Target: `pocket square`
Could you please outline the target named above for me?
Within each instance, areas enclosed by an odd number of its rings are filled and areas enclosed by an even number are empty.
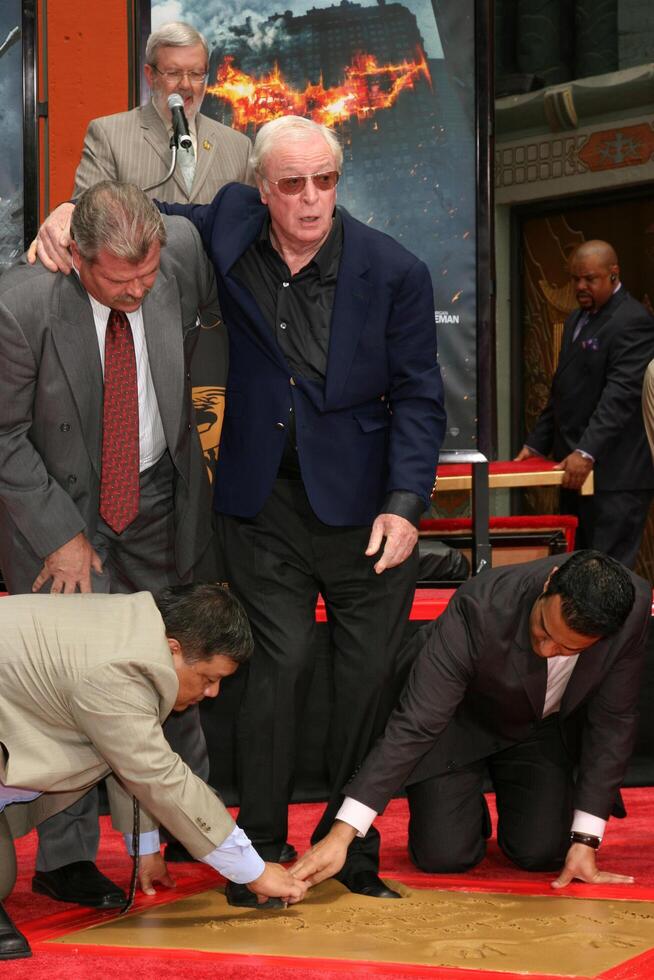
[[[587,350],[594,351],[598,351],[600,346],[599,340],[596,336],[582,340],[581,345],[582,349]]]

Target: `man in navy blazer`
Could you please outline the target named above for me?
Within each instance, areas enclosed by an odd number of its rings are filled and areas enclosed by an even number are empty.
[[[306,119],[285,116],[259,130],[252,159],[257,189],[231,183],[207,206],[161,205],[164,211],[189,217],[198,229],[217,274],[222,312],[229,331],[230,358],[225,417],[215,481],[215,498],[229,580],[248,611],[256,642],[240,722],[240,822],[264,857],[278,860],[286,839],[287,817],[298,737],[315,648],[315,603],[319,592],[325,598],[333,646],[333,703],[327,761],[333,793],[313,838],[324,836],[341,801],[340,789],[382,730],[391,706],[394,661],[410,607],[417,571],[417,523],[430,498],[445,422],[442,385],[437,361],[433,290],[427,266],[391,238],[364,225],[334,206],[343,153],[332,131]],[[378,836],[374,832],[353,844],[341,879],[355,892],[394,897],[378,878]],[[252,897],[230,885],[230,901],[247,904]]]
[[[559,360],[547,402],[517,459],[551,454],[565,471],[560,511],[577,515],[580,521],[575,547],[600,549],[633,569],[654,489],[654,472],[641,412],[641,393],[645,368],[654,355],[654,322],[645,307],[628,294],[621,284],[617,255],[611,245],[594,239],[579,246],[570,258],[570,273],[579,306],[566,320]],[[594,476],[594,496],[580,497],[577,491],[592,469]]]

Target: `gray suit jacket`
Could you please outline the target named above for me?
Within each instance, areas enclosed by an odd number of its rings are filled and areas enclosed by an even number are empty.
[[[103,178],[126,181],[145,187],[164,178],[170,163],[169,137],[165,125],[151,102],[133,110],[92,120],[86,133],[82,157],[75,176],[74,197]],[[178,167],[167,182],[151,192],[149,196],[167,203],[209,204],[221,186],[231,181],[247,182],[247,172],[251,143],[246,136],[199,113],[196,117],[198,150],[195,178],[189,195]]]
[[[82,530],[92,539],[98,521],[103,380],[98,342],[89,298],[76,275],[51,274],[41,265],[30,266],[21,261],[0,278],[0,563],[11,592],[28,591],[46,556]],[[169,242],[162,250],[159,274],[142,307],[149,363],[167,444],[174,465],[175,559],[179,576],[185,575],[203,554],[211,535],[210,491],[197,431],[193,421],[188,362],[199,331],[198,310],[216,305],[215,280],[198,235],[186,218],[165,218]]]
[[[529,614],[551,570],[566,558],[555,556],[523,564],[492,569],[464,583],[456,592],[443,615],[416,635],[416,645],[421,645],[399,704],[390,717],[383,737],[378,741],[344,792],[380,813],[394,792],[403,786],[456,770],[526,739],[542,716],[547,682],[547,663],[530,648]],[[562,734],[572,755],[579,760],[574,808],[608,819],[631,753],[636,732],[638,695],[645,658],[645,642],[651,615],[651,586],[633,573],[636,601],[623,627],[615,635],[601,639],[580,654],[562,698],[559,715]]]
[[[142,806],[141,831],[147,831],[162,822],[196,857],[205,857],[231,833],[235,824],[220,801],[171,749],[160,727],[177,699],[178,683],[160,615],[149,592],[130,595],[13,596],[0,600],[0,779],[5,785],[44,792],[37,800],[5,808],[14,837],[72,803],[111,771],[116,778],[108,780],[114,826],[123,833],[132,831],[131,793]]]

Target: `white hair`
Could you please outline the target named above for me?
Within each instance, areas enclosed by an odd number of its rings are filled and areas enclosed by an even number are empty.
[[[146,64],[156,67],[155,62],[158,49],[165,46],[174,47],[182,47],[202,45],[208,62],[209,58],[208,44],[204,36],[191,25],[181,22],[169,22],[150,34],[147,41],[145,55]]]
[[[267,158],[275,146],[289,140],[307,140],[318,133],[323,138],[334,158],[336,168],[340,174],[342,169],[343,155],[342,147],[334,131],[323,125],[301,116],[288,115],[277,118],[266,123],[257,132],[252,153],[250,159],[250,167],[252,172],[261,179],[264,179],[263,168]]]

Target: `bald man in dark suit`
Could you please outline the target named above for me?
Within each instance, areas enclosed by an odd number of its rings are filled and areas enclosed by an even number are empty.
[[[654,321],[647,310],[627,292],[621,283],[617,255],[609,243],[592,240],[578,247],[570,259],[570,271],[579,307],[566,320],[559,360],[548,401],[517,459],[551,455],[565,471],[560,511],[578,516],[577,548],[598,548],[633,569],[654,489],[654,472],[641,412],[641,392],[645,368],[654,355]],[[594,496],[581,497],[577,492],[591,470],[594,476]]]

